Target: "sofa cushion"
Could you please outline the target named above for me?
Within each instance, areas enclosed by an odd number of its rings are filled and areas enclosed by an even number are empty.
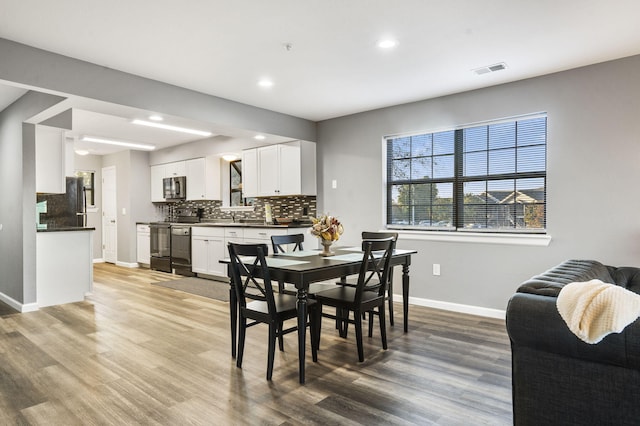
[[[591,260],[568,260],[549,270],[526,281],[518,288],[517,292],[548,296],[557,297],[561,289],[567,284],[573,282],[583,282],[598,279],[606,283],[618,283],[611,275],[610,270],[615,268],[611,268],[604,265],[599,262]],[[631,273],[631,271],[628,271],[619,273],[619,279],[623,281],[628,282],[633,286],[637,286],[640,291],[640,277]],[[637,279],[637,283],[633,280]]]

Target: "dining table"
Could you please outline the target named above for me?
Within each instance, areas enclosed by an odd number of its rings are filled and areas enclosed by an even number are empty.
[[[305,379],[306,326],[307,312],[308,290],[311,283],[343,278],[346,276],[358,274],[363,260],[363,253],[360,247],[331,247],[335,255],[326,257],[320,255],[321,250],[306,250],[272,254],[265,258],[271,281],[281,281],[295,285],[297,292],[297,327],[299,355],[299,382],[304,385]],[[403,320],[404,332],[408,332],[409,288],[409,270],[412,255],[418,252],[415,250],[396,249],[392,252],[391,267],[402,265]],[[238,302],[233,280],[229,270],[230,284],[230,312],[232,357],[236,358],[238,311]],[[226,258],[220,261],[227,264],[229,269],[230,258]]]

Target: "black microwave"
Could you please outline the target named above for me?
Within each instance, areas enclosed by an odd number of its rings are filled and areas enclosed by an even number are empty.
[[[186,176],[176,176],[178,177],[163,178],[163,192],[165,200],[181,200],[186,199]]]

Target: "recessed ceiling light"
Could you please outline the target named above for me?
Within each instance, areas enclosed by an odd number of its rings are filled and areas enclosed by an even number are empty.
[[[239,156],[236,154],[223,154],[222,157],[225,161],[229,162],[234,161],[239,159]]]
[[[147,144],[135,143],[128,142],[101,138],[89,136],[83,136],[81,140],[85,142],[91,142],[96,143],[113,145],[126,147],[147,150],[154,150],[155,146]]]
[[[263,135],[259,134],[260,135],[256,135],[255,134],[254,139],[260,140],[263,140],[267,138]]]
[[[207,137],[212,135],[211,132],[192,129],[175,126],[153,122],[146,121],[137,119],[132,121],[133,124],[141,125],[151,127],[157,128],[190,134]]]
[[[81,156],[84,156],[89,154],[89,151],[87,150],[83,150],[77,149],[79,150],[75,150],[75,153]]]
[[[265,88],[269,88],[273,86],[274,85],[273,81],[266,79],[262,79],[258,81],[258,85],[261,87]]]
[[[500,63],[499,63],[474,69],[471,71],[478,75],[481,75],[494,72],[503,70],[507,68],[507,67],[506,63],[502,62]]]
[[[149,119],[153,121],[163,121],[163,117],[159,115],[152,115],[148,117],[150,118]]]
[[[379,41],[378,46],[379,48],[384,49],[389,49],[393,48],[397,46],[397,41],[392,39],[386,39]]]

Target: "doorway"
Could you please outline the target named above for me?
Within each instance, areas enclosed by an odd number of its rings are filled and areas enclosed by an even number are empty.
[[[104,261],[110,263],[117,263],[117,209],[116,186],[116,166],[102,168],[102,205],[103,209],[102,218],[102,237],[103,245],[102,249]]]

